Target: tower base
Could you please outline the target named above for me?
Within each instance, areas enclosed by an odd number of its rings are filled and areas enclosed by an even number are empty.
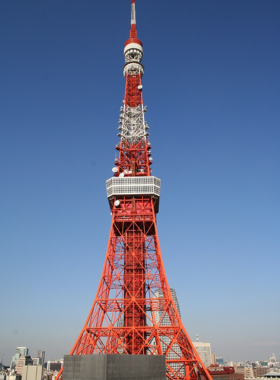
[[[102,354],[98,355],[64,355],[63,380],[95,380],[116,379],[120,380],[125,379],[141,380],[145,379],[152,380],[166,380],[165,356],[159,355],[135,355]]]

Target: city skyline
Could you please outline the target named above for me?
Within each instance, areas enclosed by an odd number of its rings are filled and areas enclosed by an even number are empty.
[[[279,98],[279,74],[280,58],[278,45],[280,5],[278,1],[210,2],[179,2],[180,6],[175,8],[170,2],[155,0],[152,4],[143,2],[137,4],[138,33],[144,44],[144,104],[148,106],[147,121],[149,125],[154,162],[152,173],[162,179],[162,193],[158,218],[159,237],[169,284],[177,290],[183,324],[194,342],[197,332],[203,341],[209,342],[217,355],[236,361],[270,356],[272,352],[280,357],[279,304],[279,279],[270,266],[279,267],[279,196],[280,190],[279,167]],[[106,197],[105,180],[110,177],[114,161],[119,108],[124,95],[122,42],[128,37],[130,1],[107,5],[100,2],[85,0],[81,6],[74,1],[22,2],[16,1],[0,3],[1,45],[5,56],[0,65],[2,73],[1,114],[1,235],[2,281],[5,286],[1,293],[1,315],[0,356],[12,357],[16,346],[27,346],[33,353],[42,348],[49,359],[58,358],[69,352],[85,320],[96,293],[107,244],[110,213]]]
[[[219,366],[231,366],[234,364],[240,365],[239,364],[243,365],[255,363],[259,363],[273,364],[279,365],[279,360],[277,360],[277,355],[273,352],[269,358],[256,359],[252,361],[244,360],[234,361],[229,358],[225,358],[221,356],[217,356],[215,351],[212,352],[215,354],[216,362]],[[11,359],[10,364],[8,363],[10,359],[7,359],[7,362],[2,362],[5,356],[3,355],[1,364],[11,366],[11,369],[15,369],[16,363],[20,356],[32,357],[34,366],[35,364],[37,366],[43,355],[45,359],[45,351],[38,349],[36,355],[31,355],[29,352],[29,348],[25,347],[16,347],[15,352]],[[200,346],[203,347],[210,347],[210,357],[211,357],[211,342],[201,342],[199,339],[197,333],[196,337],[196,341],[192,341],[196,348]],[[180,309],[178,300],[176,294],[176,290],[171,288],[172,297],[178,310],[180,315]],[[57,363],[63,361],[63,357],[61,358],[49,358],[44,361],[46,363],[54,362]],[[156,293],[156,297],[161,298],[160,290]],[[164,324],[169,325],[170,323],[166,317]],[[211,358],[208,361],[207,367],[211,365]],[[160,317],[158,313],[157,318]],[[202,357],[204,361],[204,357],[202,356]]]

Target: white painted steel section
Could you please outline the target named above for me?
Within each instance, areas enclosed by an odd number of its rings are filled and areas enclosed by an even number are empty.
[[[124,49],[124,55],[128,50],[133,49],[140,50],[143,54],[143,47],[139,44],[135,43],[131,43],[127,45],[126,45]]]
[[[144,118],[144,114],[146,111],[146,107],[143,107],[143,104],[140,104],[136,107],[129,107],[126,103],[123,108],[121,106],[121,111],[118,130],[119,130],[118,136],[123,140],[125,140],[130,143],[136,143],[143,139],[145,139],[150,135],[147,131],[149,128]],[[144,68],[141,63],[143,56],[143,49],[140,43],[131,42],[124,47],[125,64],[123,70],[124,76],[131,75],[137,75],[141,74],[141,77],[144,73]],[[136,23],[135,3],[133,1],[132,4],[131,23],[134,24]],[[137,87],[141,91],[142,88]]]
[[[124,178],[117,177],[113,177],[107,180],[106,182],[107,194],[108,199],[113,196],[124,195],[153,195],[159,198],[160,194],[161,180],[153,176],[147,177],[122,177]]]
[[[124,139],[131,143],[132,142],[136,143],[142,139],[146,138],[150,135],[147,131],[149,128],[148,124],[145,121],[144,115],[147,110],[148,109],[141,104],[137,107],[132,107],[126,106],[124,110],[121,106],[119,125],[118,129],[121,132],[117,135],[123,139]]]
[[[139,72],[142,76],[144,73],[144,68],[141,63],[135,62],[130,62],[132,63],[128,63],[124,66],[123,73],[124,77],[132,72],[134,73],[132,74],[139,74]]]
[[[131,11],[131,24],[136,24],[136,13],[135,4],[132,4]]]

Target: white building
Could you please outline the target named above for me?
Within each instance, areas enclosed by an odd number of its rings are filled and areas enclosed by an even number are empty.
[[[47,370],[48,372],[53,371],[59,371],[63,365],[63,359],[59,359],[61,360],[55,360],[57,361],[51,360],[52,361],[47,361]]]
[[[271,357],[269,358],[269,362],[274,363],[276,363],[277,362],[275,354],[273,353]]]
[[[198,342],[193,342],[193,344],[199,355],[202,361],[206,367],[209,367],[211,364],[211,345],[210,343]]]
[[[12,373],[14,374],[9,374],[6,376],[6,380],[16,380],[16,374]]]
[[[36,366],[43,364],[42,363],[42,358],[40,357],[32,357],[33,365]]]

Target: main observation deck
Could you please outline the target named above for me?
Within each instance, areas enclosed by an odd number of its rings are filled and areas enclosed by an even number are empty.
[[[150,176],[143,177],[137,176],[139,177],[112,177],[106,181],[107,195],[109,200],[113,197],[125,196],[129,197],[136,196],[140,196],[151,195],[156,200],[155,207],[155,212],[157,213],[159,208],[160,190],[161,185],[161,181],[158,177]]]

